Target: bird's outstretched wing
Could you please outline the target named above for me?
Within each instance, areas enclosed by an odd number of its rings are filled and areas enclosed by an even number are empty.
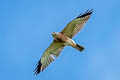
[[[88,20],[93,11],[92,8],[91,10],[87,10],[86,12],[82,14],[82,13],[76,18],[73,20],[68,24],[67,25],[62,31],[61,33],[62,33],[67,36],[71,38],[81,30],[84,25]]]
[[[53,41],[51,44],[46,50],[39,61],[35,70],[34,70],[36,75],[40,73],[42,71],[53,61],[54,61],[55,58],[59,56],[60,53],[64,47],[64,45],[60,42]]]

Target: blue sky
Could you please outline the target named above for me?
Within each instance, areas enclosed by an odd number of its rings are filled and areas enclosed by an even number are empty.
[[[1,0],[0,3],[0,76],[0,80],[120,80],[120,24],[119,19],[120,9],[119,11],[120,4],[120,0],[58,0],[5,0]],[[66,47],[62,52],[60,56],[51,64],[41,74],[37,76],[33,75],[33,71],[35,68],[35,66],[38,61],[47,47],[49,46],[53,39],[51,35],[52,32],[60,32],[65,26],[69,22],[78,16],[81,12],[85,12],[86,10],[91,8],[94,9],[94,12],[89,20],[81,32],[74,37],[74,40],[85,47],[85,49],[82,53],[70,47]]]

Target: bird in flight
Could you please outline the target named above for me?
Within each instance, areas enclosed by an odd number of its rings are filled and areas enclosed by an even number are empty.
[[[87,22],[90,17],[91,13],[92,15],[93,10],[91,9],[92,10],[87,10],[86,12],[82,14],[82,13],[77,17],[69,23],[68,23],[64,29],[60,32],[52,32],[52,35],[54,39],[50,46],[47,48],[42,56],[39,61],[36,68],[35,67],[35,71],[34,69],[36,75],[43,71],[52,61],[54,61],[55,58],[58,57],[61,52],[65,46],[70,46],[80,51],[80,52],[84,50],[84,47],[78,44],[73,40],[72,41],[73,36],[79,32],[83,27],[86,22]]]

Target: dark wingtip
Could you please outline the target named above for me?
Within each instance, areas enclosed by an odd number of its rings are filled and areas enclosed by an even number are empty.
[[[93,9],[88,10],[90,9],[88,9],[85,13],[82,14],[82,13],[76,18],[81,18],[87,16],[87,15],[91,15],[93,13]]]
[[[34,75],[38,75],[41,71],[41,65],[42,67],[41,61],[41,59],[37,64],[37,66],[34,71],[35,72]]]

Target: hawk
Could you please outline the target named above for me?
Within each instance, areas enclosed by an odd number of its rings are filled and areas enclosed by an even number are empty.
[[[62,51],[65,46],[70,46],[80,51],[80,52],[84,50],[84,47],[78,44],[73,40],[72,41],[73,36],[79,32],[83,27],[86,22],[87,22],[90,17],[91,13],[92,15],[93,10],[91,9],[92,10],[87,10],[86,12],[82,14],[82,13],[77,17],[69,23],[68,23],[64,29],[60,32],[52,32],[52,35],[54,39],[50,46],[46,49],[44,53],[40,59],[35,70],[34,70],[36,75],[43,71],[52,61],[54,61],[55,58],[59,56],[60,52]]]

